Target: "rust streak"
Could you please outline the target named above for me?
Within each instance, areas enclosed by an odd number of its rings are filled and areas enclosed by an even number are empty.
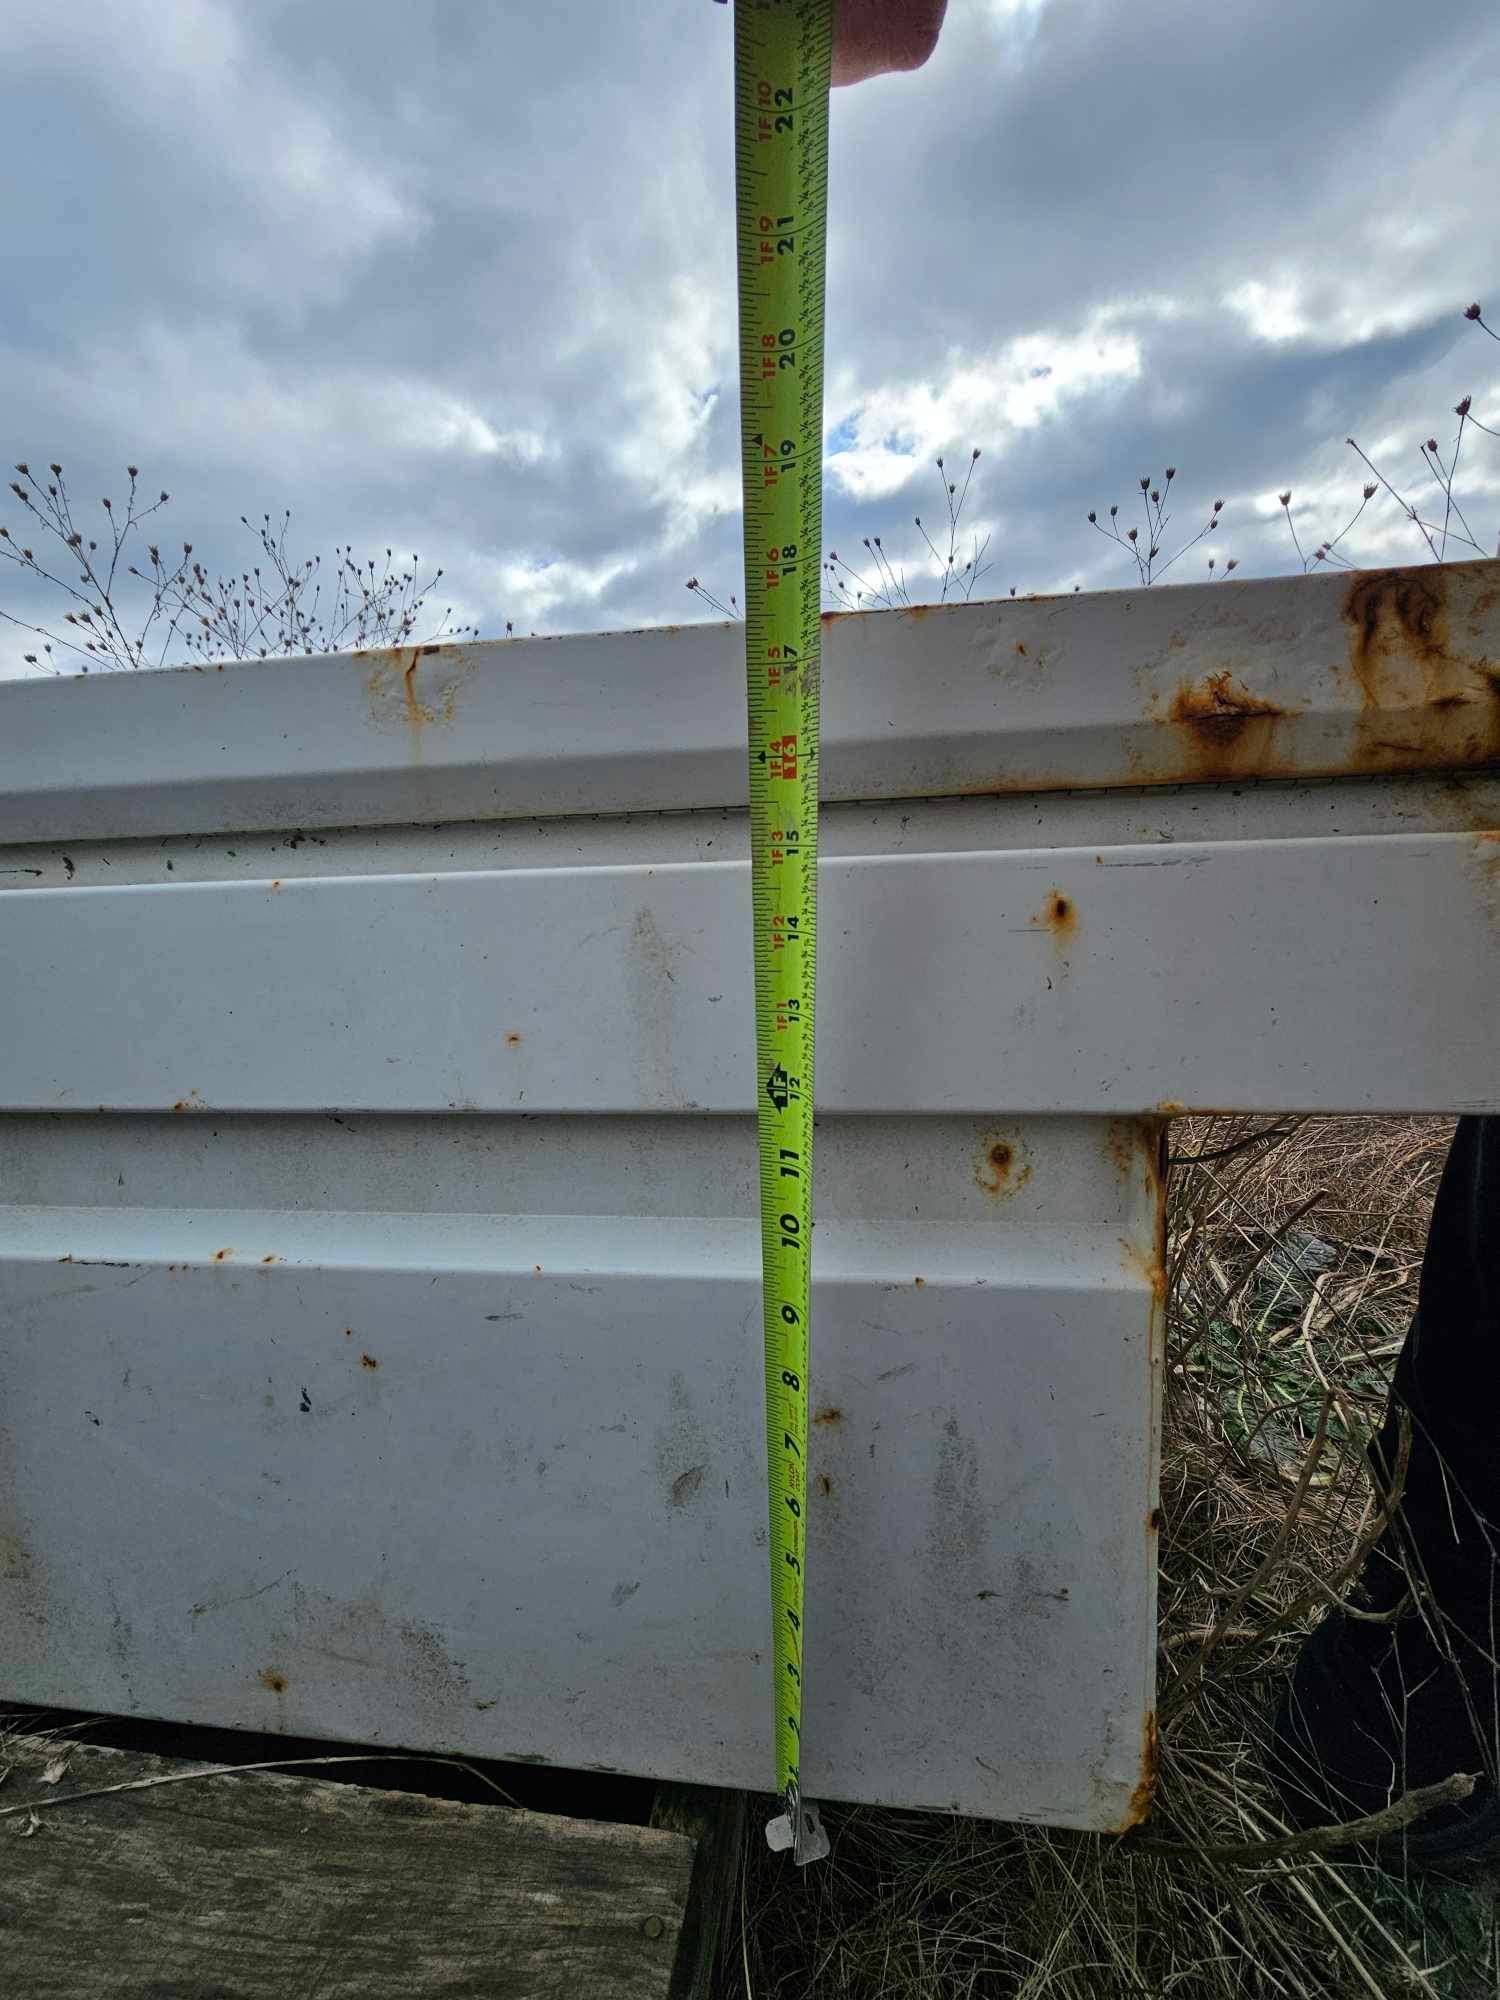
[[[268,1667],[260,1671],[257,1677],[261,1685],[269,1691],[279,1695],[285,1691],[288,1684],[286,1675],[274,1667]]]
[[[1155,1245],[1149,1254],[1123,1237],[1119,1239],[1123,1263],[1126,1270],[1143,1279],[1151,1290],[1154,1303],[1159,1305],[1165,1302],[1168,1282],[1165,1265],[1160,1246]]]
[[[835,1406],[825,1406],[816,1413],[813,1418],[813,1423],[820,1426],[837,1425],[843,1421],[843,1413],[841,1409]]]
[[[232,1246],[226,1246],[213,1253],[212,1262],[221,1263],[234,1255]]]
[[[1145,1821],[1151,1812],[1159,1765],[1159,1743],[1155,1711],[1148,1711],[1143,1723],[1141,1761],[1141,1776],[1132,1792],[1124,1817],[1114,1831],[1124,1833]]]

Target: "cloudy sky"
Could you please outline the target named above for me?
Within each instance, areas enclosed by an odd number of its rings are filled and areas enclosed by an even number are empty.
[[[292,507],[298,550],[415,551],[447,571],[440,598],[485,632],[623,627],[707,615],[682,587],[693,573],[725,594],[740,587],[728,9],[698,0],[88,0],[8,0],[0,106],[6,158],[0,208],[0,445],[7,460],[61,461],[80,501],[121,494],[126,461],[174,498],[161,537],[189,538],[210,568],[238,569],[252,553],[238,516]],[[955,0],[928,69],[834,93],[830,211],[827,542],[844,553],[877,531],[925,591],[913,513],[938,513],[934,456],[984,447],[967,511],[995,563],[980,591],[1091,589],[1133,580],[1124,555],[1087,528],[1087,509],[1138,504],[1137,475],[1177,467],[1168,552],[1224,499],[1223,527],[1170,573],[1198,581],[1210,546],[1252,575],[1295,564],[1275,495],[1288,486],[1305,546],[1336,532],[1359,499],[1351,431],[1401,488],[1423,497],[1422,438],[1450,450],[1460,396],[1500,429],[1500,345],[1461,317],[1474,298],[1500,327],[1500,207],[1494,200],[1500,21],[1494,0],[1135,0]],[[1459,499],[1488,551],[1500,529],[1500,441],[1470,435]],[[1381,495],[1348,546],[1369,563],[1422,553],[1398,509]],[[42,602],[0,566],[0,610],[32,616]],[[36,642],[0,627],[0,670]]]

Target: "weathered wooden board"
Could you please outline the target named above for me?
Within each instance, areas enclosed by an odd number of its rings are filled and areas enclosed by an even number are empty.
[[[666,2000],[695,1856],[692,1840],[671,1831],[588,1822],[301,1777],[250,1773],[204,1778],[43,1809],[30,1838],[24,1812],[0,1820],[0,1992],[17,2000],[326,2000],[580,2000]],[[65,1777],[44,1785],[42,1771],[59,1753],[58,1741],[22,1736],[0,1743],[0,1770],[9,1765],[0,1808],[192,1767],[171,1760],[90,1746],[71,1748]]]

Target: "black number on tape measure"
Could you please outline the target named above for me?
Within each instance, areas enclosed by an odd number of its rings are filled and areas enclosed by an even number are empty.
[[[781,1372],[781,1380],[783,1385],[795,1391],[800,1391],[802,1385],[800,1378],[794,1371],[784,1368]]]

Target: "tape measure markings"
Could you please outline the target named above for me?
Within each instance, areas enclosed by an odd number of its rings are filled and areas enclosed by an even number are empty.
[[[750,808],[771,1583],[774,1636],[776,1773],[786,1813],[767,1833],[804,1863],[827,1849],[801,1789],[811,1295],[813,1087],[819,714],[823,334],[831,0],[737,0],[735,19],[735,138]]]

